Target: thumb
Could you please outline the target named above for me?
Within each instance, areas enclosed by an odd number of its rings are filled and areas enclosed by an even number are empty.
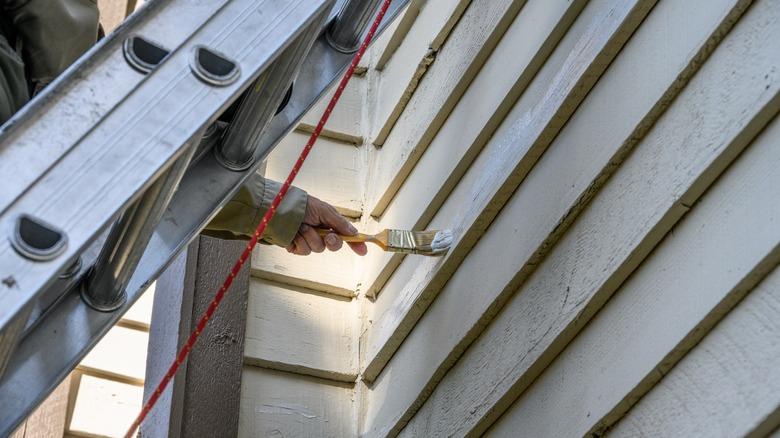
[[[321,219],[322,223],[335,231],[339,234],[346,235],[353,235],[357,234],[357,229],[345,218],[340,214],[330,205],[325,211]]]

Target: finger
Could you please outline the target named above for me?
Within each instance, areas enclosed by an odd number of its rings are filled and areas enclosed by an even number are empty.
[[[340,250],[343,245],[343,241],[334,233],[330,233],[325,236],[324,241],[327,248],[331,251],[336,251]]]
[[[309,225],[303,224],[300,228],[299,233],[302,235],[312,252],[318,253],[322,253],[325,249],[325,244],[319,234]]]
[[[321,212],[321,222],[327,227],[333,229],[336,233],[346,235],[353,235],[357,234],[357,229],[332,206],[325,204],[328,206]]]
[[[348,243],[348,244],[353,251],[357,254],[361,256],[365,256],[366,255],[368,251],[367,246],[365,243],[359,242],[361,243]]]
[[[301,234],[297,234],[293,241],[295,246],[293,253],[299,255],[305,256],[310,254],[311,250],[307,243],[305,239]]]

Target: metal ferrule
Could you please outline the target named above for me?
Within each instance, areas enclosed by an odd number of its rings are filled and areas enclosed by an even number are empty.
[[[388,250],[399,253],[410,254],[424,254],[430,252],[431,250],[430,246],[422,245],[415,239],[414,232],[406,230],[392,230],[388,235]]]

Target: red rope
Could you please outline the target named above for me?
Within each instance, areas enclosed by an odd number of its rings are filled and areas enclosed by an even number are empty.
[[[222,300],[245,263],[250,259],[251,253],[277,209],[302,166],[344,90],[377,30],[389,7],[391,0],[385,0],[363,42],[339,84],[324,113],[279,192],[274,199],[270,208],[265,214],[246,247],[199,321],[196,327],[145,405],[126,433],[125,438],[131,438],[142,422],[152,409],[182,363],[186,360],[194,345]]]

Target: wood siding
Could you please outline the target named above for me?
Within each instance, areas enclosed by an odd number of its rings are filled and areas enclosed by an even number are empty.
[[[345,397],[331,430],[314,421],[307,433],[371,437],[518,436],[668,436],[769,436],[780,427],[780,395],[775,368],[780,356],[779,296],[780,230],[780,48],[780,4],[771,0],[440,0],[414,1],[368,52],[354,90],[322,150],[310,163],[306,189],[348,213],[362,231],[374,232],[384,228],[453,229],[454,243],[448,255],[438,258],[392,255],[372,249],[364,259],[347,252],[298,258],[273,248],[262,248],[253,259],[252,299],[246,360],[253,387],[291,378],[311,392],[303,403],[293,395],[276,399],[312,410]],[[296,416],[275,411],[255,418],[251,431],[258,434],[276,421],[282,432],[296,430]],[[347,179],[321,176],[346,170],[327,161],[347,150],[356,163]],[[269,171],[284,175],[289,160],[271,158]]]

